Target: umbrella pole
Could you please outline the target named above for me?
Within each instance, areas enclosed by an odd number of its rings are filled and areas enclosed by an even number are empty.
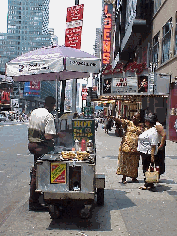
[[[55,121],[56,133],[60,132],[59,131],[59,123],[58,108],[58,79],[56,74],[56,117]],[[55,142],[55,146],[58,146],[59,144],[59,138],[56,138]]]
[[[77,100],[76,102],[77,98],[77,79],[73,79],[72,88],[72,112],[74,112],[75,114],[76,110],[76,104]]]
[[[56,75],[56,116],[57,128],[59,123],[58,117],[59,119],[58,114],[58,79]]]
[[[60,110],[60,118],[61,116],[64,112],[64,106],[65,94],[66,80],[62,80],[62,86],[61,95]]]

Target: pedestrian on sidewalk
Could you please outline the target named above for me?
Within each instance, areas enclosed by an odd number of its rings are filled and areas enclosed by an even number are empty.
[[[108,117],[105,117],[104,124],[105,133],[108,133]]]
[[[125,133],[122,139],[121,144],[119,149],[118,162],[118,166],[116,174],[121,175],[123,175],[122,182],[123,184],[127,183],[126,181],[126,177],[130,177],[132,178],[132,182],[138,182],[137,178],[138,176],[138,170],[140,154],[137,150],[138,140],[138,138],[142,131],[142,127],[140,123],[140,113],[135,113],[135,114],[132,121],[125,119],[119,119],[115,118],[116,123],[117,122],[121,122],[122,126],[125,131]]]
[[[156,156],[158,151],[158,133],[155,126],[156,126],[156,115],[151,113],[149,113],[149,114],[145,116],[145,125],[147,129],[141,134],[139,135],[138,142],[138,146],[137,150],[140,152],[142,159],[143,171],[144,175],[145,173],[148,169],[150,165],[150,162],[152,165],[156,164],[157,160]],[[140,189],[145,190],[147,189],[150,190],[154,188],[154,184],[152,183],[147,183],[145,178],[144,181],[145,182],[144,186],[140,187]]]
[[[165,154],[166,138],[166,133],[162,125],[157,119],[156,117],[156,123],[155,127],[158,133],[158,151],[156,157],[156,163],[158,167],[159,165],[159,176],[165,172]]]

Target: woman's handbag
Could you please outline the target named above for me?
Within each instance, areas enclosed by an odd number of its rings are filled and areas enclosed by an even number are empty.
[[[148,183],[158,183],[159,181],[159,171],[156,170],[155,165],[154,167],[150,166],[152,165],[150,164],[148,171],[145,172],[145,176],[146,180],[144,180]]]

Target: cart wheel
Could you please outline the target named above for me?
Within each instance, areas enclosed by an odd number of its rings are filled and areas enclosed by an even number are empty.
[[[51,219],[56,219],[60,217],[61,216],[61,212],[59,208],[60,207],[58,207],[55,205],[49,205],[49,213],[51,217]]]
[[[97,188],[97,204],[100,205],[104,205],[104,188]]]
[[[83,219],[87,219],[91,217],[91,207],[93,206],[89,205],[85,205],[81,210],[80,213],[80,217]]]

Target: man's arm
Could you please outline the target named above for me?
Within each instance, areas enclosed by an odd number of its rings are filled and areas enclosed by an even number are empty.
[[[44,134],[45,138],[49,140],[55,138],[59,138],[57,137],[61,138],[65,137],[65,133],[61,132],[56,133],[58,134],[46,134],[48,133]]]

